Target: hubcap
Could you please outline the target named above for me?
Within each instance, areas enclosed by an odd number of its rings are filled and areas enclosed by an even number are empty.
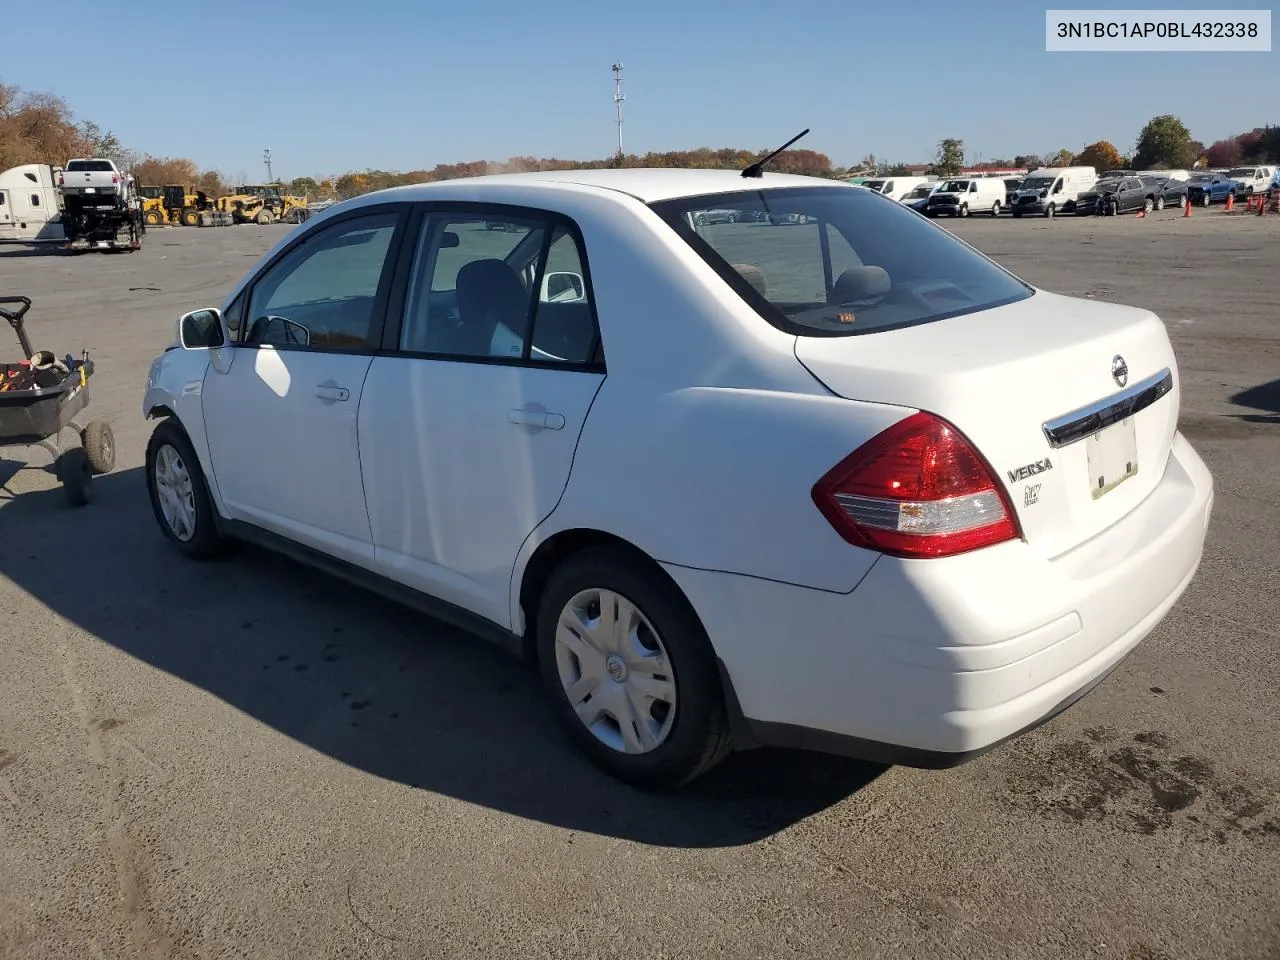
[[[590,589],[576,594],[564,607],[558,621],[555,642],[556,666],[566,697],[581,722],[601,743],[621,753],[646,754],[662,744],[670,733],[676,716],[676,686],[667,650],[646,616],[628,599],[610,590]]]
[[[193,485],[189,471],[179,452],[168,444],[160,447],[156,456],[154,480],[157,497],[164,522],[174,537],[183,542],[189,541],[194,535],[196,522]]]

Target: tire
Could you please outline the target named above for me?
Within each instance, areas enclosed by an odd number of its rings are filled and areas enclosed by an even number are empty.
[[[558,715],[575,742],[595,765],[621,780],[645,789],[667,789],[688,783],[720,762],[731,749],[730,726],[712,646],[691,606],[658,568],[622,549],[608,546],[588,549],[569,557],[554,571],[540,600],[536,625],[536,643],[540,671]],[[580,656],[560,640],[559,622],[578,603],[595,604],[600,593],[631,603],[639,623],[620,652],[609,637],[599,649],[579,635]],[[604,705],[589,727],[572,705],[567,689],[585,681],[591,686],[579,702],[584,708],[592,700]],[[637,677],[647,677],[644,689],[661,690],[667,697],[646,697],[643,735],[632,696],[644,696],[634,684]],[[623,726],[610,711],[611,700],[627,711],[631,735],[624,740]],[[649,652],[665,650],[666,664],[648,659]]]
[[[1143,208],[1144,213],[1151,213],[1155,208],[1155,204],[1152,198],[1147,197],[1144,201]]]
[[[95,420],[90,422],[80,434],[82,446],[88,459],[89,463],[95,474],[100,475],[111,472],[115,463],[115,446],[113,432],[109,423],[104,420]]]
[[[59,456],[57,463],[57,472],[68,503],[73,506],[84,506],[92,500],[92,468],[85,450],[77,447],[66,451]]]
[[[199,225],[200,220],[198,211],[190,208],[182,210],[181,219],[182,225],[189,227],[194,227]]]
[[[1000,216],[1001,208],[1001,203],[998,201],[994,202],[990,213],[993,218],[996,218]]]
[[[1045,208],[1044,215],[1045,217],[1051,219],[1055,218],[1056,214],[1056,204],[1051,203]]]
[[[146,477],[148,493],[156,520],[167,539],[184,555],[194,559],[208,559],[225,553],[232,545],[231,541],[221,536],[216,527],[214,509],[198,459],[185,433],[173,419],[164,419],[156,426],[148,443],[146,454]],[[163,461],[167,472],[171,472],[175,465],[171,455],[176,457],[189,482],[189,517],[193,530],[185,530],[185,525],[172,523],[166,516],[157,478],[157,469]],[[179,496],[188,492],[179,484],[177,488],[163,484]]]
[[[263,210],[259,211],[255,218],[255,222],[259,225],[268,225],[274,223],[274,217],[270,210]]]
[[[969,209],[967,204],[961,204],[959,208],[958,215],[961,218],[967,218],[969,215]]]
[[[143,221],[146,226],[157,226],[161,224],[162,218],[159,212],[154,210],[149,210],[144,213]]]
[[[1156,198],[1154,208],[1156,211],[1160,211],[1164,209],[1165,205],[1165,199],[1162,195]]]
[[[1207,207],[1210,205],[1211,199],[1209,192],[1204,192],[1201,196],[1201,201],[1200,205],[1203,207]]]

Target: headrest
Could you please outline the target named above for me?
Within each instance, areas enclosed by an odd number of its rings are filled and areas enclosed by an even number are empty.
[[[871,265],[852,267],[842,272],[835,283],[828,301],[834,304],[855,302],[873,299],[884,295],[890,290],[891,282],[888,273],[882,267]]]

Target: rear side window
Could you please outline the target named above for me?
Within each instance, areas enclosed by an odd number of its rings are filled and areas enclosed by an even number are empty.
[[[111,162],[104,160],[74,160],[69,162],[66,168],[68,172],[112,172],[113,168]]]
[[[747,191],[657,202],[651,207],[766,320],[786,332],[804,336],[850,336],[937,321],[1025,299],[1033,294],[1033,289],[932,222],[894,200],[864,189],[834,186]]]

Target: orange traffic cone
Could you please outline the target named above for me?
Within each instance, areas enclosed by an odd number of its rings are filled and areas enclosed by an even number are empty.
[[[1229,193],[1226,201],[1225,210],[1227,212],[1232,212],[1234,205],[1234,193]]]
[[[1184,218],[1188,218],[1192,216],[1192,204],[1189,195],[1185,198],[1184,211]]]
[[[1145,208],[1141,208],[1137,213],[1135,218],[1146,218],[1146,212]]]

